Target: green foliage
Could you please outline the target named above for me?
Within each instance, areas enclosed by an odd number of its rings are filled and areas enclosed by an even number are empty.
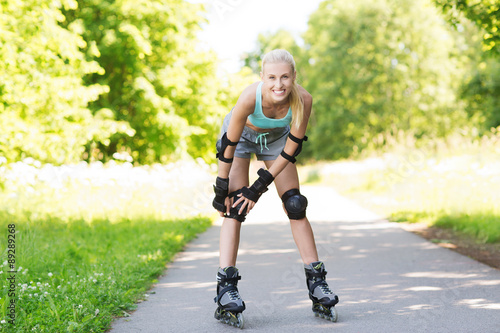
[[[435,211],[408,211],[397,211],[390,214],[390,221],[398,222],[423,223],[438,227],[451,229],[472,236],[478,243],[500,243],[500,217],[498,213],[485,211],[472,213],[465,213],[461,212],[455,213],[451,213],[444,211],[435,212]]]
[[[58,2],[47,0],[14,0],[0,2],[0,126],[0,154],[12,162],[29,156],[46,162],[61,163],[78,160],[83,152],[83,147],[90,137],[97,136],[104,139],[126,128],[124,124],[97,118],[93,118],[87,106],[108,90],[108,86],[97,84],[85,85],[82,78],[88,75],[101,73],[103,69],[95,62],[86,60],[84,55],[80,50],[86,45],[76,24],[69,25],[66,30],[59,25],[66,20],[61,11],[61,7],[75,8],[76,2],[69,0]]]
[[[119,1],[75,0],[53,1],[14,0],[0,2],[0,127],[0,154],[10,161],[31,157],[41,161],[59,164],[81,160],[109,160],[116,152],[129,154],[138,163],[166,162],[188,156],[201,157],[207,161],[214,159],[214,145],[220,121],[235,93],[225,86],[217,76],[217,60],[213,52],[199,50],[197,36],[202,21],[203,6],[179,0],[125,0]]]
[[[496,243],[500,242],[500,216],[499,216],[493,212],[478,212],[474,214],[468,214],[464,213],[458,214],[453,214],[440,216],[434,221],[434,225],[438,227],[448,228],[468,234],[472,236],[480,242],[485,243]]]
[[[461,55],[471,58],[471,63],[466,69],[467,73],[461,91],[461,98],[465,102],[466,108],[472,123],[478,124],[480,129],[485,132],[500,125],[500,84],[498,79],[500,75],[500,33],[498,29],[500,22],[500,4],[498,0],[492,1],[434,0],[437,6],[443,10],[447,19],[456,29],[456,34],[467,38],[462,44]],[[471,25],[475,25],[475,30]]]
[[[426,1],[363,0],[352,2],[330,0],[322,3],[317,11],[310,17],[308,30],[304,37],[308,50],[309,64],[306,68],[306,80],[304,84],[314,97],[314,115],[310,132],[310,140],[304,148],[307,155],[319,159],[331,159],[354,155],[363,149],[381,147],[387,138],[402,130],[419,138],[424,136],[435,137],[444,136],[465,123],[467,118],[465,113],[458,105],[455,92],[462,73],[462,61],[453,56],[456,51],[453,36],[442,21],[435,8]]]
[[[214,144],[223,115],[230,110],[244,86],[259,78],[248,71],[259,73],[261,55],[274,48],[287,48],[296,59],[300,83],[313,94],[315,102],[309,143],[304,148],[304,156],[328,160],[383,146],[391,136],[402,130],[418,138],[432,138],[446,135],[461,126],[483,125],[483,131],[499,125],[498,60],[481,58],[476,32],[459,16],[460,12],[487,32],[481,40],[493,51],[498,47],[498,1],[433,1],[447,13],[457,29],[447,29],[429,0],[362,0],[351,2],[328,0],[311,17],[303,48],[299,47],[292,34],[284,30],[259,35],[255,51],[247,54],[242,72],[235,76],[217,77],[217,59],[213,52],[200,50],[196,36],[204,19],[202,5],[180,0],[62,0],[15,0],[0,2],[0,153],[10,162],[32,157],[40,161],[58,164],[82,159],[107,161],[117,153],[131,156],[136,163],[169,162],[189,155],[214,162]]]
[[[497,55],[500,54],[500,32],[499,28],[500,24],[500,2],[497,0],[433,0],[436,5],[444,12],[451,23],[456,26],[460,24],[461,20],[461,14],[470,20],[476,23],[478,27],[482,29],[483,33],[483,45],[485,51],[490,51]]]
[[[482,124],[483,130],[487,131],[500,125],[500,61],[497,59],[487,59],[479,63],[480,64],[473,71],[471,78],[464,85],[462,89],[462,97],[467,103],[466,109],[472,119],[477,119],[478,123]]]
[[[76,24],[82,27],[82,35],[87,44],[85,51],[89,59],[95,60],[105,71],[103,75],[93,75],[86,81],[90,84],[99,84],[109,86],[109,92],[91,104],[92,112],[105,108],[112,111],[113,119],[127,122],[135,133],[117,133],[108,140],[95,139],[87,148],[87,159],[107,159],[115,152],[128,152],[138,163],[166,162],[187,155],[210,159],[216,134],[216,124],[222,113],[216,73],[216,59],[213,53],[198,51],[196,35],[200,28],[202,6],[183,1],[175,0],[162,1],[156,0],[125,0],[121,1],[79,0],[78,7],[65,12],[69,25]]]

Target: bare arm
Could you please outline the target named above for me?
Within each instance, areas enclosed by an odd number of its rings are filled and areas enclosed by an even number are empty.
[[[308,123],[312,110],[312,96],[303,88],[299,86],[299,90],[302,94],[304,101],[304,118],[299,127],[298,127],[293,124],[290,133],[297,138],[302,139],[305,135]],[[269,170],[271,174],[275,177],[286,167],[289,161],[280,155],[278,157]],[[295,142],[288,138],[285,145],[284,150],[288,155],[293,155],[297,148],[298,148],[299,144]]]
[[[231,120],[230,121],[227,132],[227,138],[233,142],[238,142],[240,138],[249,115],[254,112],[255,104],[255,95],[256,85],[252,84],[243,91],[238,100],[232,112]],[[222,178],[228,178],[232,163],[226,163],[219,160],[218,165],[218,176]],[[228,146],[224,153],[224,158],[233,158],[236,146]]]

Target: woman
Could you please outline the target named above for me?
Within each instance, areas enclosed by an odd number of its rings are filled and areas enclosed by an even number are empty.
[[[312,96],[296,83],[296,74],[294,58],[286,50],[273,50],[264,56],[262,64],[261,81],[250,85],[241,94],[235,106],[225,118],[217,146],[219,162],[218,176],[214,185],[215,197],[213,205],[224,218],[220,235],[220,266],[217,276],[217,295],[215,300],[218,305],[215,315],[217,319],[238,327],[243,327],[243,318],[241,313],[246,307],[238,292],[237,283],[240,278],[236,265],[241,224],[245,219],[246,214],[251,211],[261,195],[273,181],[282,200],[285,211],[289,217],[293,236],[304,264],[309,292],[315,314],[335,321],[337,316],[334,307],[338,302],[338,298],[329,288],[325,280],[326,271],[322,262],[319,261],[312,228],[306,216],[307,198],[300,193],[298,176],[295,161],[302,148],[302,142],[308,139],[305,134],[312,107]],[[252,153],[265,163],[267,170],[262,168],[258,172],[259,178],[249,187],[249,166]]]

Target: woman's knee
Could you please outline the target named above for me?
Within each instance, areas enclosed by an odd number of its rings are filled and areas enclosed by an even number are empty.
[[[300,193],[299,189],[292,189],[287,191],[283,194],[281,198],[284,205],[285,210],[290,220],[300,220],[306,218],[306,210],[308,202],[306,197]]]

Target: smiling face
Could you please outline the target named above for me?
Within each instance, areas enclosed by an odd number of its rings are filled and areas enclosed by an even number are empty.
[[[261,79],[264,83],[262,87],[262,94],[271,99],[275,103],[282,103],[288,101],[288,97],[292,89],[296,74],[288,63],[282,62],[276,63],[266,63],[261,74]]]

